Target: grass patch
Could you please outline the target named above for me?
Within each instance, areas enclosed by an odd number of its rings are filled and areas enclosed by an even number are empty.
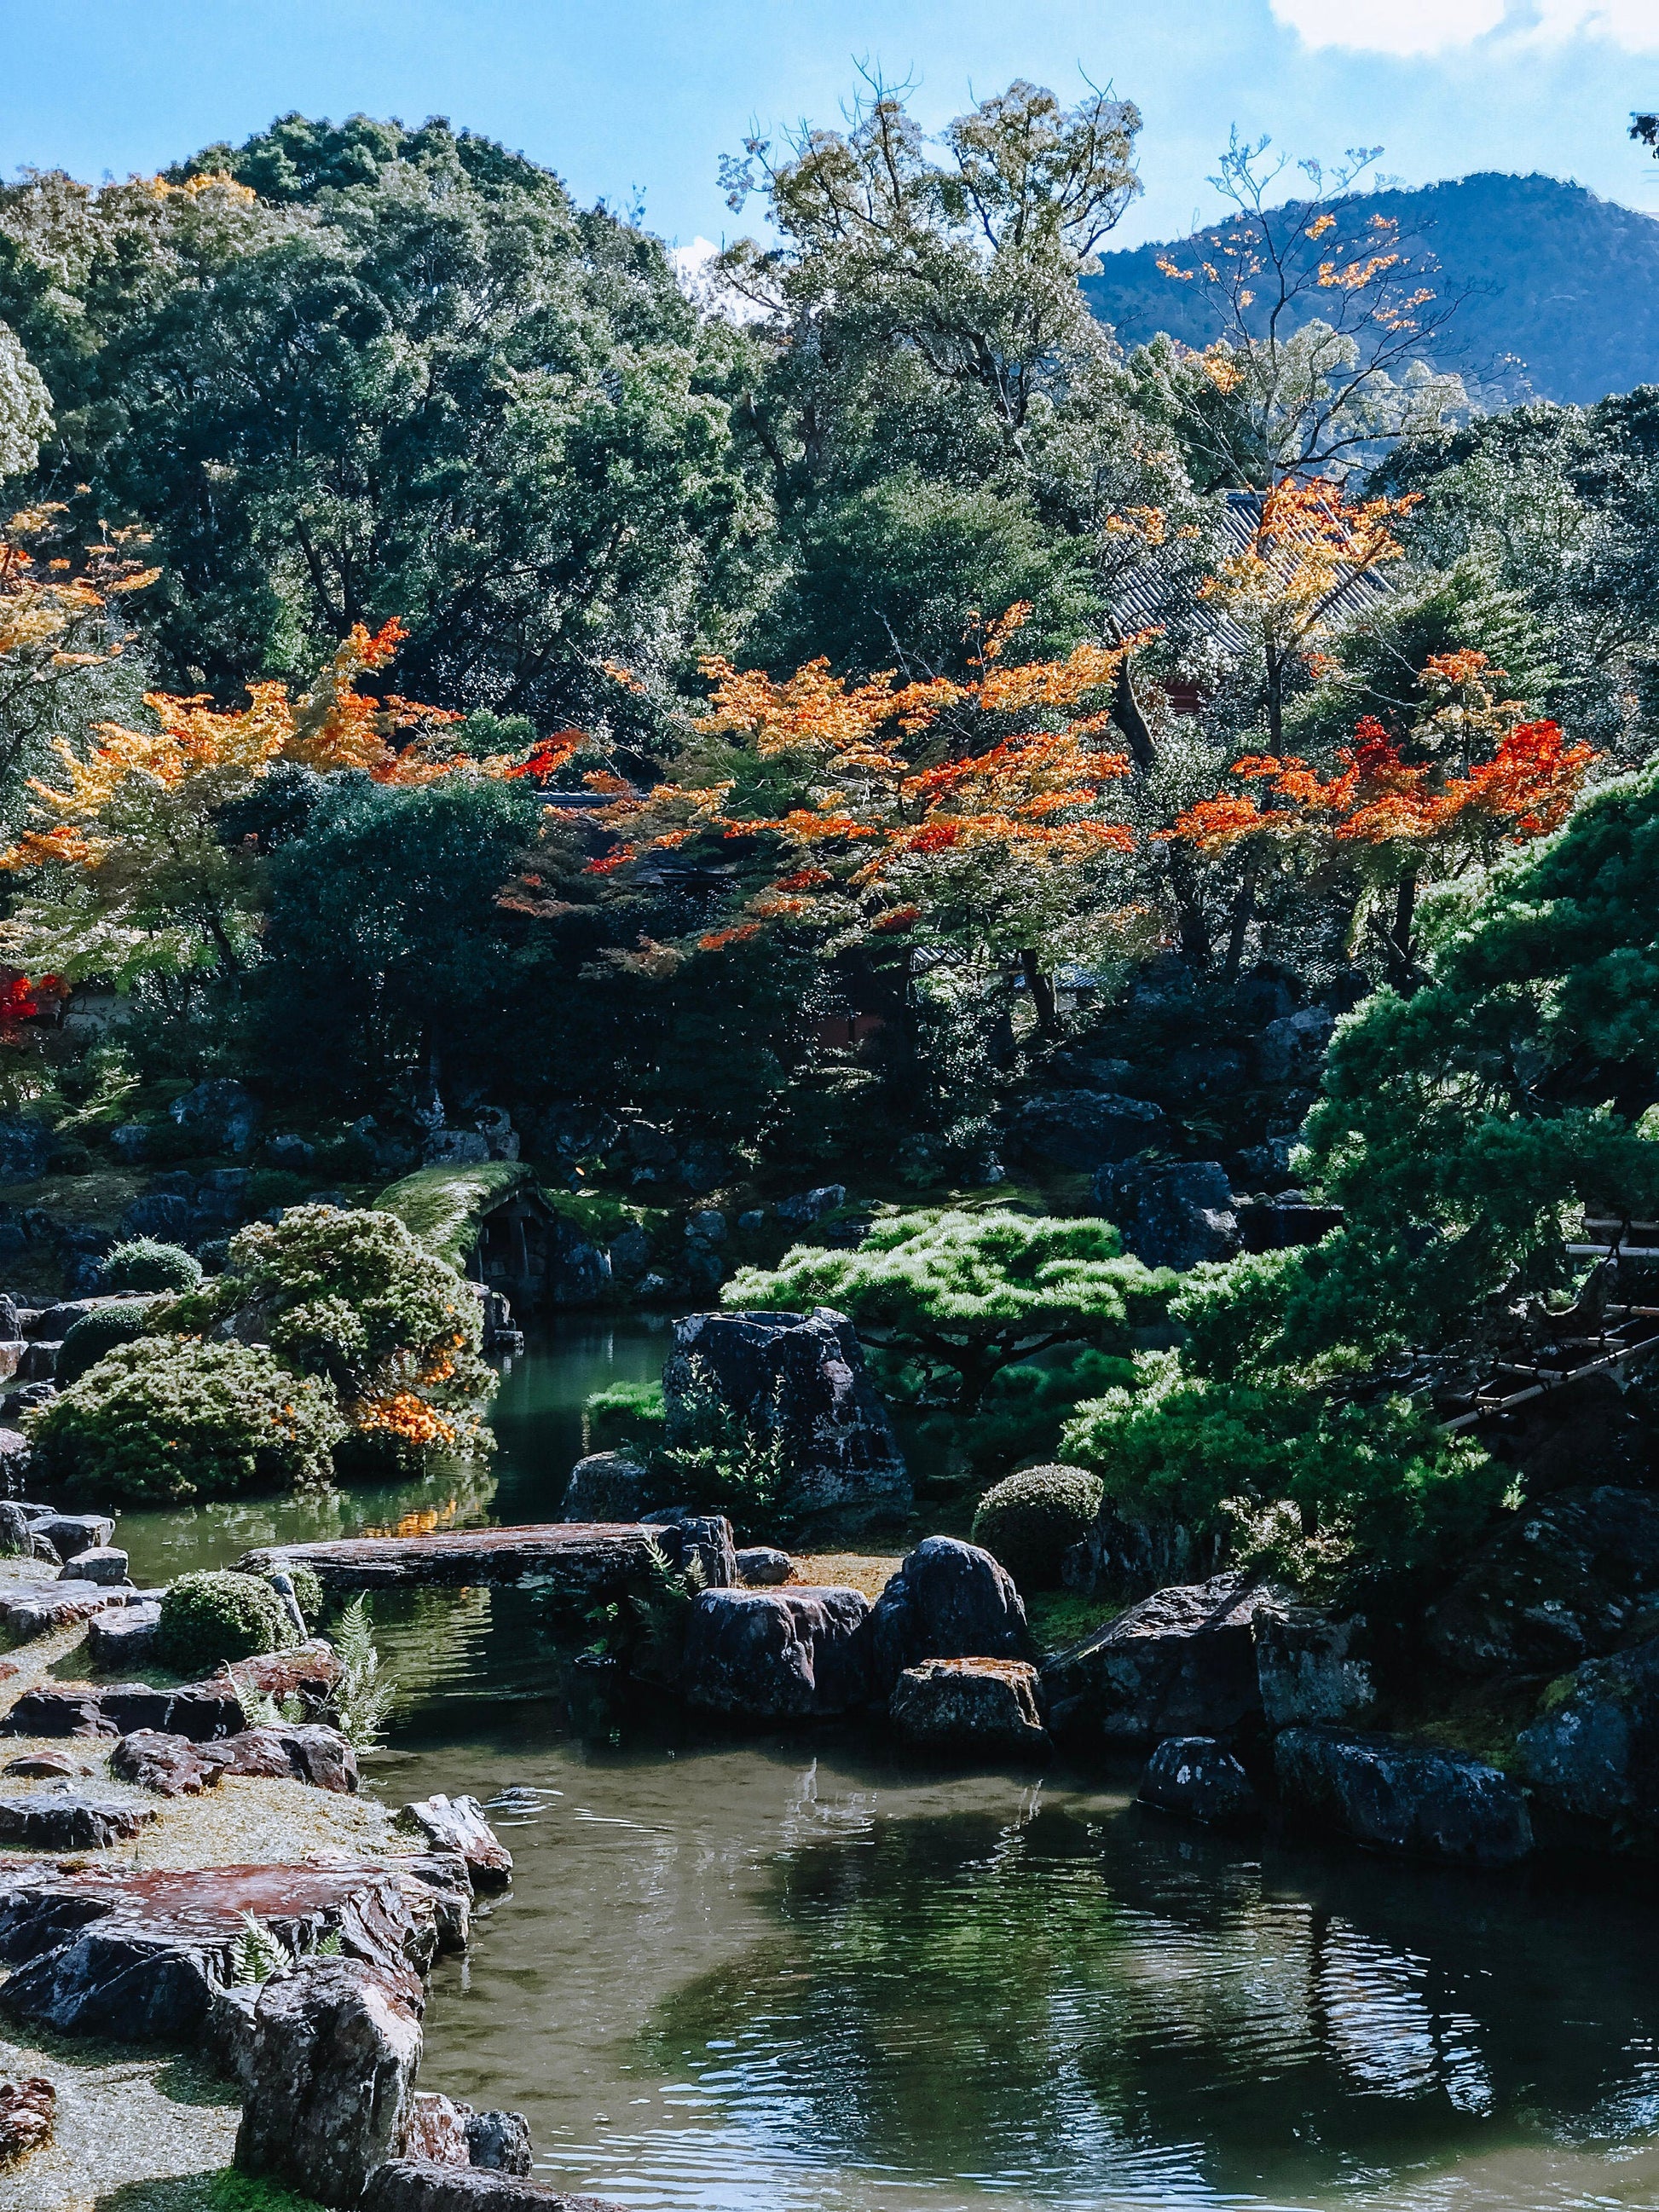
[[[1121,1601],[1063,1589],[1037,1591],[1025,1595],[1028,1620],[1036,1644],[1044,1656],[1071,1647],[1125,1610]]]
[[[438,1165],[417,1170],[384,1189],[374,1202],[378,1209],[394,1214],[429,1252],[461,1272],[478,1237],[484,1215],[522,1188],[536,1186],[532,1170],[523,1162],[494,1161],[465,1165]]]

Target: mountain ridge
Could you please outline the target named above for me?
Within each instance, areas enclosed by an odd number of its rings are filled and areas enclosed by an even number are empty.
[[[1511,400],[1532,398],[1584,404],[1659,379],[1659,218],[1601,198],[1580,185],[1537,174],[1521,176],[1487,171],[1418,188],[1393,188],[1349,196],[1346,207],[1391,218],[1433,252],[1441,267],[1437,289],[1462,301],[1452,323],[1428,350],[1438,367],[1457,370]],[[1164,276],[1156,264],[1178,240],[1103,253],[1102,273],[1082,280],[1091,305],[1127,347],[1139,344],[1160,331],[1200,347],[1220,335],[1220,322],[1201,289]]]

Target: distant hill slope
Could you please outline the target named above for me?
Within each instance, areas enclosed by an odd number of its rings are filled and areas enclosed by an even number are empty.
[[[1413,191],[1384,191],[1357,198],[1358,209],[1393,217],[1431,249],[1441,265],[1436,286],[1443,297],[1468,295],[1435,349],[1437,364],[1503,386],[1510,395],[1586,403],[1659,379],[1659,221],[1551,178],[1484,173]],[[1105,256],[1103,274],[1083,281],[1095,309],[1129,346],[1143,342],[1161,329],[1189,344],[1204,345],[1218,333],[1198,289],[1163,276],[1155,264],[1168,246],[1152,245]]]

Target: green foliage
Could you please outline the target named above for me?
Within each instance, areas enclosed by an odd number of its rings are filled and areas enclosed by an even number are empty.
[[[202,1279],[203,1269],[194,1256],[179,1246],[143,1237],[116,1246],[105,1262],[105,1276],[112,1291],[156,1292],[191,1291]]]
[[[499,146],[434,121],[416,131],[368,119],[338,126],[293,117],[235,149],[210,148],[160,189],[148,180],[90,191],[57,174],[23,180],[0,198],[0,302],[52,393],[59,434],[48,450],[64,483],[86,482],[86,514],[142,513],[167,570],[159,644],[167,664],[227,693],[249,676],[311,667],[353,621],[410,623],[405,690],[550,726],[629,708],[603,672],[606,656],[671,664],[720,619],[728,567],[743,577],[749,498],[719,385],[746,343],[729,325],[706,326],[682,294],[663,246],[599,208],[578,210],[555,175]]]
[[[929,479],[910,468],[809,512],[793,541],[793,573],[785,591],[763,616],[752,648],[766,665],[792,667],[825,653],[836,667],[866,672],[893,666],[896,654],[908,665],[951,671],[962,667],[964,638],[976,613],[1027,602],[1039,612],[1021,639],[1023,658],[1063,654],[1090,626],[1095,606],[1091,553],[1081,540],[1056,534],[1022,498],[978,486],[961,487]]]
[[[706,1585],[702,1560],[694,1555],[684,1571],[675,1571],[659,1545],[653,1541],[648,1547],[647,1588],[629,1592],[629,1606],[638,1626],[637,1644],[631,1656],[634,1670],[646,1680],[671,1684],[678,1679],[691,1607]]]
[[[1073,1342],[1122,1352],[1132,1347],[1134,1328],[1159,1318],[1176,1279],[1124,1255],[1117,1230],[1097,1218],[1033,1217],[1012,1212],[902,1213],[877,1223],[860,1247],[847,1251],[794,1246],[775,1270],[742,1269],[723,1287],[723,1301],[731,1307],[807,1310],[820,1303],[848,1313],[863,1335],[956,1377],[958,1402],[971,1412],[999,1368],[1055,1345]]]
[[[206,1329],[232,1320],[240,1336],[263,1341],[301,1373],[328,1376],[360,1432],[417,1447],[439,1440],[447,1448],[488,1449],[477,1408],[495,1387],[496,1377],[479,1356],[482,1307],[471,1288],[453,1268],[428,1251],[400,1219],[388,1212],[307,1206],[289,1210],[280,1224],[256,1223],[232,1240],[227,1273],[169,1310],[170,1327]]]
[[[1344,1229],[1318,1249],[1199,1279],[1180,1307],[1215,1371],[1374,1355],[1389,1341],[1433,1345],[1462,1339],[1483,1301],[1564,1282],[1563,1240],[1583,1206],[1624,1218],[1650,1218],[1659,1206],[1659,1150],[1644,1118],[1659,1092],[1659,940],[1644,887],[1659,860],[1659,776],[1650,773],[1595,792],[1558,836],[1497,873],[1479,898],[1445,902],[1431,916],[1431,982],[1408,1000],[1379,992],[1339,1029],[1305,1133],[1310,1175],[1347,1211]]]
[[[463,1270],[481,1232],[484,1214],[520,1189],[537,1188],[532,1170],[521,1162],[494,1161],[465,1165],[434,1166],[418,1170],[383,1190],[374,1203],[379,1210],[396,1216],[425,1249],[459,1273]]]
[[[325,1487],[332,1477],[330,1449],[347,1433],[334,1389],[328,1381],[295,1376],[262,1346],[143,1336],[106,1353],[77,1381],[24,1419],[44,1473],[78,1495],[112,1504],[174,1504],[267,1491]]]
[[[1053,1587],[1059,1582],[1064,1553],[1085,1535],[1098,1512],[1103,1492],[1102,1480],[1080,1468],[1058,1464],[1021,1469],[993,1486],[980,1499],[972,1524],[972,1540],[994,1553],[1023,1589]]]
[[[689,1358],[690,1383],[678,1401],[672,1427],[665,1421],[665,1442],[650,1453],[650,1469],[673,1497],[700,1510],[727,1514],[741,1535],[751,1535],[781,1522],[787,1510],[788,1462],[781,1425],[775,1420],[757,1425],[741,1419],[726,1401],[705,1363],[694,1353]]]
[[[584,1447],[592,1452],[631,1447],[647,1453],[661,1448],[665,1427],[665,1406],[660,1380],[649,1382],[617,1382],[589,1395],[583,1405]]]
[[[338,1676],[330,1692],[327,1709],[331,1722],[360,1754],[373,1750],[379,1743],[397,1698],[397,1683],[381,1674],[367,1598],[360,1595],[346,1606],[337,1624],[332,1641],[341,1666]]]
[[[878,1383],[900,1415],[908,1458],[913,1466],[953,1482],[968,1480],[979,1486],[989,1483],[1017,1462],[1057,1450],[1062,1425],[1078,1401],[1133,1381],[1134,1370],[1130,1357],[1100,1352],[1087,1346],[1067,1346],[1035,1361],[1006,1365],[994,1375],[975,1411],[937,1407],[929,1402],[930,1370],[875,1350],[870,1362]]]
[[[250,1016],[255,1045],[276,1073],[314,1096],[328,1088],[343,1099],[383,1098],[404,1073],[463,1050],[479,1079],[514,1071],[518,948],[526,932],[496,901],[538,818],[526,787],[459,773],[419,789],[387,788],[356,774],[334,778],[311,811],[304,833],[281,846],[269,863],[269,922]],[[498,1011],[481,1027],[480,1006]]]
[[[229,1571],[197,1571],[179,1577],[162,1595],[156,1650],[161,1663],[191,1679],[205,1678],[226,1663],[287,1648],[296,1640],[286,1613],[269,1585],[256,1577]]]
[[[1413,1576],[1453,1562],[1501,1506],[1511,1476],[1475,1443],[1441,1434],[1431,1412],[1395,1396],[1365,1404],[1333,1402],[1327,1393],[1281,1376],[1255,1382],[1212,1380],[1189,1372],[1174,1352],[1143,1356],[1138,1389],[1117,1389],[1079,1407],[1062,1434],[1061,1449],[1101,1476],[1105,1500],[1128,1518],[1174,1522],[1197,1530],[1231,1529],[1248,1551],[1265,1534],[1274,1540],[1277,1571],[1316,1584],[1336,1577]],[[1295,1510],[1295,1541],[1286,1547],[1270,1512],[1283,1502]]]
[[[137,1297],[96,1309],[72,1324],[64,1338],[53,1375],[60,1391],[76,1382],[110,1351],[143,1337],[156,1325],[149,1318],[156,1302],[152,1297]]]
[[[290,1951],[276,1932],[251,1911],[241,1912],[242,1930],[232,1951],[232,1982],[243,1986],[262,1984],[277,1972],[295,1963],[296,1954]],[[343,1951],[339,1933],[331,1930],[319,1940],[309,1954],[320,1957],[340,1956]]]

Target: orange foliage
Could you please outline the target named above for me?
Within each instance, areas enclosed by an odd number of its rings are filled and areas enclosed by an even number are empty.
[[[1522,842],[1557,828],[1565,819],[1595,754],[1586,743],[1569,743],[1553,720],[1522,720],[1519,702],[1492,700],[1488,679],[1503,677],[1478,651],[1431,657],[1419,680],[1431,708],[1413,731],[1419,750],[1438,740],[1442,751],[1414,763],[1375,716],[1359,721],[1352,744],[1339,751],[1337,774],[1323,779],[1297,757],[1246,756],[1230,771],[1241,784],[1261,786],[1267,804],[1252,791],[1226,790],[1186,809],[1162,838],[1186,840],[1203,853],[1216,854],[1245,838],[1301,839],[1320,835],[1335,845],[1400,848],[1413,869],[1432,848],[1455,861],[1498,842]],[[1485,757],[1466,758],[1461,773],[1443,756],[1458,743],[1467,756],[1475,743],[1492,744]]]
[[[611,873],[633,857],[678,846],[703,830],[732,842],[769,835],[794,856],[823,852],[833,864],[788,866],[747,908],[764,921],[808,913],[814,892],[872,893],[896,874],[913,890],[915,866],[969,853],[988,853],[1023,865],[1067,864],[1133,846],[1131,831],[1097,813],[1102,788],[1130,772],[1127,757],[1101,744],[1109,715],[1073,713],[1114,686],[1126,657],[1143,639],[1116,648],[1084,643],[1062,659],[1003,666],[1006,647],[1030,612],[1019,604],[978,627],[971,674],[965,679],[897,684],[890,670],[855,684],[833,673],[826,659],[814,659],[781,681],[714,656],[701,664],[713,690],[705,732],[744,741],[760,761],[792,760],[807,785],[802,801],[774,816],[729,812],[731,782],[704,788],[667,782],[642,795],[624,795],[599,818],[627,838],[622,851],[587,865],[590,873]],[[907,927],[923,910],[915,902],[880,910],[868,925],[878,931]],[[1031,714],[1067,717],[1059,726],[1006,730],[1007,719]],[[714,930],[696,940],[702,951],[738,940],[730,930]]]

